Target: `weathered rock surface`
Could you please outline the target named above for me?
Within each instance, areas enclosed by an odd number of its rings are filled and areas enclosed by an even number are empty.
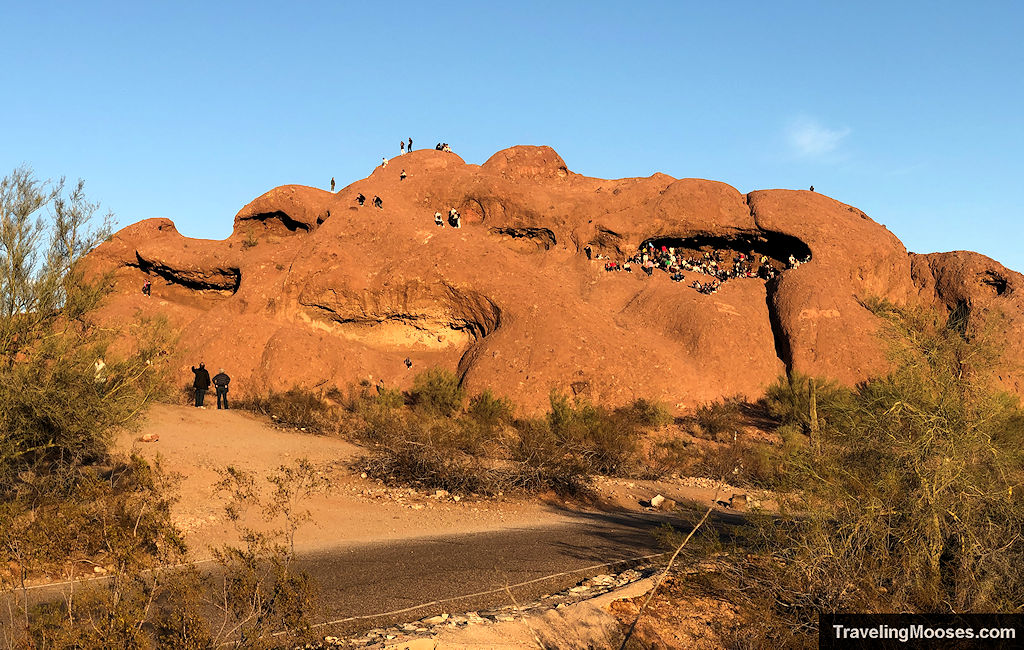
[[[604,180],[578,175],[549,147],[516,147],[496,153],[482,166],[467,164],[455,154],[426,149],[406,154],[335,194],[309,187],[282,186],[257,198],[236,214],[233,234],[224,241],[185,239],[167,219],[149,219],[124,228],[90,255],[93,270],[114,270],[117,292],[101,315],[122,320],[138,312],[164,315],[182,331],[179,379],[191,382],[190,364],[203,358],[209,368],[226,367],[235,397],[298,385],[315,390],[342,389],[363,379],[406,388],[416,372],[437,364],[458,372],[472,392],[488,387],[530,409],[544,407],[551,387],[615,405],[642,396],[682,407],[737,393],[755,398],[787,368],[854,383],[886,368],[884,348],[875,335],[878,321],[861,303],[870,296],[985,311],[996,307],[1008,314],[999,333],[1011,354],[1001,377],[1007,387],[1024,393],[1024,373],[1012,362],[1024,358],[1024,277],[974,252],[910,255],[895,236],[855,208],[808,191],[766,190],[743,194],[721,182],[665,176]],[[716,248],[767,256],[783,265],[789,255],[812,260],[772,281],[732,279],[711,296],[696,292],[688,283],[706,277],[688,272],[685,283],[673,283],[665,272],[604,272],[603,260],[588,260],[585,251],[622,260],[647,241],[694,250]],[[462,229],[434,226],[435,210],[445,215],[452,206],[462,214]],[[153,281],[152,298],[140,294],[145,279]]]

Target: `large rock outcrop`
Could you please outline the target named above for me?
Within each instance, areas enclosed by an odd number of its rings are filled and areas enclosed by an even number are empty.
[[[165,219],[149,219],[123,229],[89,256],[93,270],[113,270],[118,290],[101,315],[121,320],[135,313],[162,314],[181,330],[180,380],[190,380],[189,363],[204,358],[208,366],[228,368],[236,395],[300,386],[318,390],[340,388],[364,379],[405,387],[417,371],[436,364],[457,371],[471,391],[490,388],[530,409],[542,407],[552,387],[613,404],[644,396],[682,407],[729,395],[756,397],[787,369],[827,376],[852,384],[886,368],[885,348],[876,336],[877,320],[862,304],[868,297],[988,310],[997,307],[1008,314],[1002,331],[1011,359],[1001,376],[1007,387],[1022,393],[1024,375],[1011,362],[1023,358],[1024,277],[974,253],[910,255],[897,238],[857,209],[809,191],[767,190],[743,194],[721,182],[665,176],[604,180],[579,176],[549,147],[516,147],[497,153],[481,166],[467,164],[454,154],[432,150],[412,151],[336,193],[300,186],[281,186],[255,199],[236,215],[233,234],[224,241],[186,239]],[[792,256],[810,261],[771,280],[735,278],[708,296],[688,286],[707,277],[689,273],[684,283],[673,282],[665,272],[605,272],[604,258],[623,260],[649,242],[694,251],[724,250],[769,257],[779,269]],[[462,215],[462,228],[436,227],[433,215],[455,207]],[[138,290],[147,278],[154,283],[150,299]]]

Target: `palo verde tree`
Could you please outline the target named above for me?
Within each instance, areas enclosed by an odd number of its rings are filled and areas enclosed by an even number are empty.
[[[891,373],[861,384],[847,398],[824,403],[820,447],[801,456],[791,471],[800,491],[784,501],[784,514],[763,517],[758,552],[746,553],[732,564],[736,586],[729,596],[748,605],[752,623],[776,641],[815,628],[817,612],[1017,612],[1024,593],[1024,416],[1017,397],[999,391],[991,371],[1001,351],[993,332],[1000,315],[975,313],[971,321],[921,308],[900,308],[881,302],[867,305],[882,319],[884,336],[891,345]]]
[[[139,353],[117,361],[99,363],[113,335],[90,321],[91,313],[101,302],[109,284],[107,277],[86,281],[82,270],[83,256],[109,235],[113,215],[97,218],[98,205],[87,200],[82,180],[70,187],[62,180],[53,183],[38,180],[28,167],[20,167],[0,180],[0,497],[31,476],[52,475],[105,455],[110,431],[130,421],[160,386],[160,374],[151,362],[160,328],[154,323],[133,322],[135,338],[141,342]]]

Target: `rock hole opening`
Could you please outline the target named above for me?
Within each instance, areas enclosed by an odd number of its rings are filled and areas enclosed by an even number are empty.
[[[811,260],[811,250],[803,241],[789,234],[769,233],[741,234],[732,236],[700,235],[685,237],[658,237],[645,240],[641,245],[641,250],[649,245],[653,245],[656,250],[662,247],[680,249],[683,256],[701,257],[706,253],[713,254],[718,253],[726,256],[743,254],[758,258],[766,257],[779,268],[786,268],[791,257],[802,263]]]
[[[993,271],[986,271],[983,275],[981,280],[982,284],[987,285],[993,289],[997,296],[1001,296],[1010,292],[1010,291],[1007,279],[1001,275]]]

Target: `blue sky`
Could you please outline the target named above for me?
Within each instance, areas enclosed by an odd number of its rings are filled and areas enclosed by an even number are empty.
[[[418,149],[446,140],[468,162],[481,163],[495,151],[518,143],[554,146],[573,171],[600,177],[646,176],[655,172],[725,181],[741,190],[815,187],[819,191],[861,208],[919,253],[972,248],[1024,272],[1022,195],[1024,174],[1024,2],[574,2],[144,2],[22,3],[0,0],[0,89],[0,174],[26,162],[42,177],[85,178],[89,195],[116,213],[121,226],[152,216],[168,216],[189,236],[221,238],[229,234],[235,211],[276,184],[298,183],[325,187],[333,175],[341,186],[367,175],[383,155],[396,155],[399,140],[412,136]]]

